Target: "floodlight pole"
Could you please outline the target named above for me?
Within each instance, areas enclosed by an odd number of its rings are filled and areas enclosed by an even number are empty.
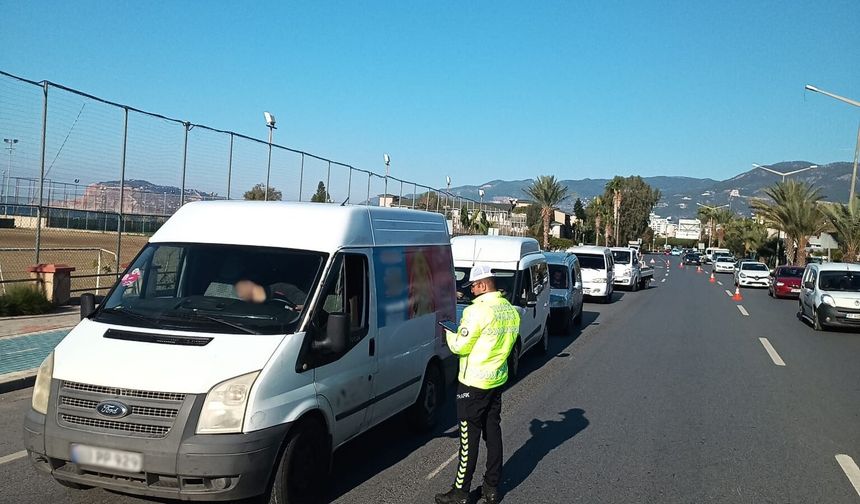
[[[818,168],[818,165],[811,165],[805,168],[788,172],[782,172],[754,163],[753,162],[752,166],[774,174],[778,175],[782,177],[782,182],[785,183],[786,177],[795,174],[803,172],[811,169]],[[779,266],[779,252],[780,248],[779,246],[781,238],[781,229],[778,229],[778,238],[776,244],[776,253],[775,266]]]
[[[850,209],[854,199],[858,165],[858,159],[860,159],[860,126],[858,126],[857,142],[855,148],[855,154],[852,174],[852,178],[849,195],[849,209]],[[860,107],[860,102],[825,91],[811,85],[807,84],[804,89],[825,95],[848,104],[858,107]]]

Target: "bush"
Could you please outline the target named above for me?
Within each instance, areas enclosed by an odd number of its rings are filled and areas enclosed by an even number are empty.
[[[32,315],[46,313],[52,309],[52,305],[42,293],[31,287],[19,286],[8,288],[5,295],[0,295],[0,316]]]

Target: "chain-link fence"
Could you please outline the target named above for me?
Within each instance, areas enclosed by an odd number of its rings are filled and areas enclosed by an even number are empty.
[[[53,262],[74,266],[72,291],[104,289],[111,281],[95,275],[113,276],[132,258],[156,229],[184,203],[197,200],[244,199],[245,193],[259,183],[270,200],[278,190],[286,201],[310,201],[322,182],[327,202],[408,207],[447,214],[454,235],[473,231],[524,234],[524,214],[511,214],[506,205],[486,204],[425,185],[382,175],[309,153],[230,132],[159,115],[108,101],[47,81],[35,82],[0,71],[0,132],[4,141],[0,164],[0,284],[26,278],[28,265]],[[482,209],[486,218],[478,218]]]

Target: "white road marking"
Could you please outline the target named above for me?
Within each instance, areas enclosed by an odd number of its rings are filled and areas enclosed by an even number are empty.
[[[723,286],[723,283],[721,281],[717,281],[718,285]]]
[[[854,487],[856,492],[860,495],[860,469],[850,456],[842,454],[838,454],[835,458]]]
[[[27,456],[26,449],[18,452],[8,455],[0,457],[0,465],[10,462],[14,461]]]
[[[24,353],[36,350],[39,349],[34,347],[35,348],[31,348],[20,350],[9,352],[5,353],[8,355],[10,355]]]
[[[666,281],[665,277],[664,279],[661,280],[661,283],[665,283]]]
[[[741,305],[736,305],[743,316],[749,316],[749,314],[745,308]]]
[[[760,341],[773,361],[777,366],[786,366],[785,362],[781,358],[768,340],[767,338],[759,338]]]
[[[727,290],[725,290],[725,292],[729,297],[730,295],[730,297],[734,295],[731,291]]]
[[[426,476],[426,480],[430,480],[433,478],[447,466],[455,460],[459,454],[459,447],[457,452],[453,455],[432,472]]]

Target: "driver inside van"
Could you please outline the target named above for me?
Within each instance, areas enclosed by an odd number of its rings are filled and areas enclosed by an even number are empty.
[[[289,308],[299,311],[303,309],[307,295],[296,286],[286,282],[276,282],[265,288],[261,285],[251,280],[245,279],[237,281],[234,286],[237,297],[243,301],[257,303],[263,303],[270,300],[282,300]]]

